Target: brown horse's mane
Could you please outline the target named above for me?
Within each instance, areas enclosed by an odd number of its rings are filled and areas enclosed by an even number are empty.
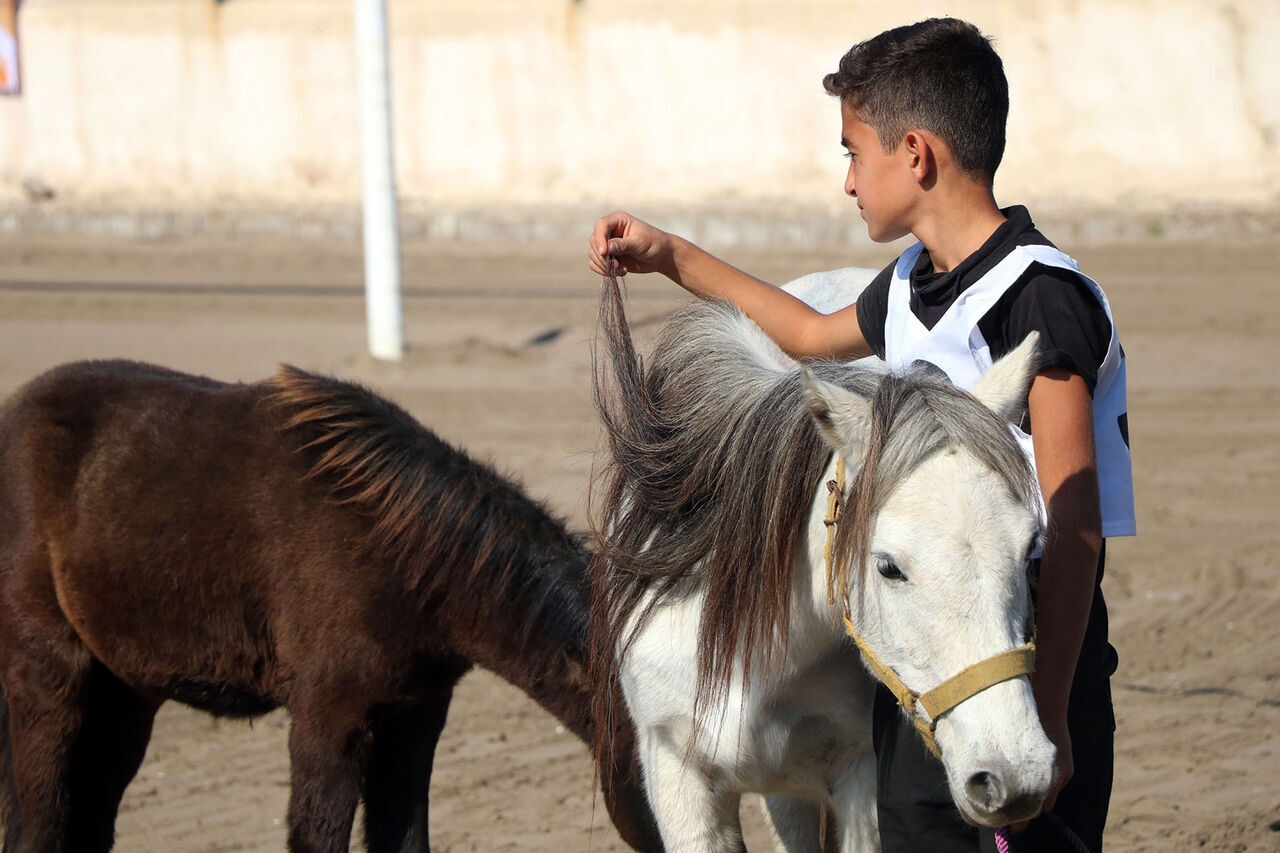
[[[476,602],[479,610],[501,612],[504,623],[524,617],[526,631],[551,628],[559,641],[581,646],[587,637],[586,570],[588,558],[581,536],[568,533],[561,522],[509,480],[449,445],[395,404],[356,384],[312,374],[283,364],[267,385],[269,401],[283,413],[282,431],[297,437],[299,452],[310,457],[306,479],[325,484],[333,502],[351,508],[369,521],[365,547],[397,568],[406,588],[432,598],[443,596]]]

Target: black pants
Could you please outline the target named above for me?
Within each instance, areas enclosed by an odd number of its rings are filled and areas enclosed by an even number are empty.
[[[966,825],[952,800],[942,764],[927,750],[911,722],[905,719],[892,694],[880,684],[875,698],[873,732],[877,764],[879,830],[884,853],[995,853],[994,832]],[[1068,727],[1072,742],[1074,776],[1060,793],[1052,812],[1084,843],[1090,853],[1100,853],[1112,785],[1115,722],[1108,680],[1116,667],[1116,652],[1108,643],[1106,607],[1100,587],[1096,587],[1089,622],[1069,700]],[[1023,833],[1010,837],[1010,849],[1019,853],[1078,853],[1056,822],[1042,817],[1032,821]],[[1100,554],[1098,576],[1100,584],[1104,561]]]

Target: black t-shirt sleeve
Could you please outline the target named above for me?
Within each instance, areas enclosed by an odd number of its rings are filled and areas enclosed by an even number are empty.
[[[1014,348],[1033,330],[1040,332],[1040,367],[1060,367],[1083,377],[1092,395],[1096,383],[1098,372],[1110,342],[1111,325],[1104,310],[1092,291],[1077,274],[1070,270],[1033,262],[979,323],[979,329],[989,346],[994,361]]]
[[[896,260],[885,268],[866,286],[857,299],[857,317],[862,335],[877,357],[883,360],[885,356],[885,325],[887,317],[889,290],[896,264]]]

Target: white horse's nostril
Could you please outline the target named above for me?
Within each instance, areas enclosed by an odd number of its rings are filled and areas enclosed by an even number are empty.
[[[1036,814],[1043,799],[1043,790],[1024,790],[1018,783],[1018,775],[1010,771],[982,770],[974,773],[967,779],[964,792],[971,818],[983,825],[1000,825],[1028,819]]]
[[[965,786],[966,793],[972,805],[977,809],[983,812],[992,812],[998,810],[1004,806],[1007,798],[1007,792],[1004,784],[998,774],[983,770],[971,775]]]

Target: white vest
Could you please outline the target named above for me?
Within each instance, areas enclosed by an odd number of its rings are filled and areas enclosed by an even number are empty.
[[[889,289],[885,334],[885,361],[891,370],[903,370],[916,360],[928,361],[943,370],[956,385],[968,390],[992,364],[990,349],[979,328],[979,322],[1033,262],[1071,270],[1087,284],[1103,308],[1112,328],[1106,356],[1100,366],[1093,396],[1093,413],[1103,537],[1135,535],[1136,531],[1130,453],[1125,435],[1127,413],[1125,364],[1108,301],[1097,283],[1080,273],[1076,261],[1051,246],[1018,246],[980,279],[961,293],[931,330],[911,312],[909,278],[923,245],[917,244],[900,255]],[[1034,455],[1030,437],[1015,426],[1013,431],[1034,466]]]

